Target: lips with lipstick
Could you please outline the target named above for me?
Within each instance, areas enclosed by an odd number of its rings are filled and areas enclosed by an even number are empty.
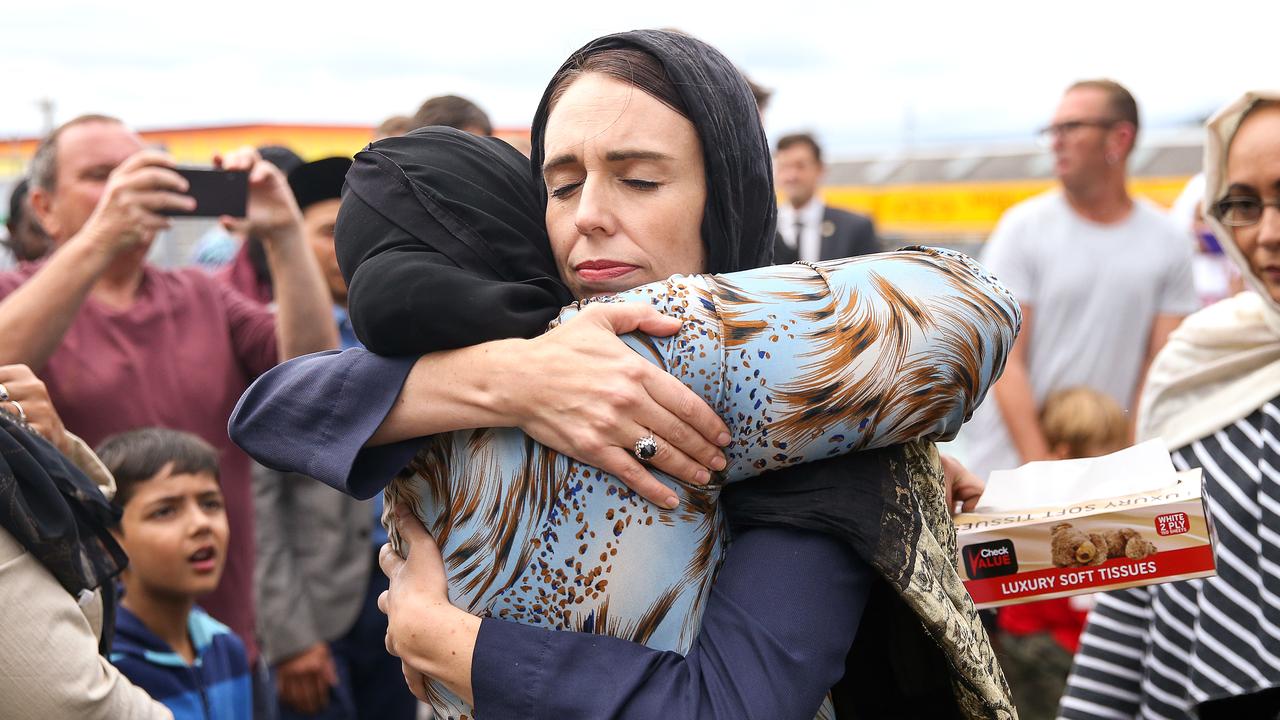
[[[195,571],[202,574],[210,573],[216,570],[219,562],[216,548],[211,545],[205,545],[187,557],[187,560]]]
[[[581,279],[589,283],[613,280],[624,276],[638,268],[638,266],[614,260],[590,260],[578,264],[573,268]]]

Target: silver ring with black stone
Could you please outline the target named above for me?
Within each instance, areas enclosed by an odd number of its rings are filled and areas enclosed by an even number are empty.
[[[651,433],[636,440],[634,448],[634,454],[640,461],[647,461],[653,458],[658,452],[658,446],[656,438]]]

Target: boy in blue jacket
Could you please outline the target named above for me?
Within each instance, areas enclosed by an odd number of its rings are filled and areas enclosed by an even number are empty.
[[[122,509],[121,521],[113,533],[129,557],[129,567],[120,575],[124,590],[110,659],[124,675],[174,712],[175,720],[236,720],[252,717],[252,691],[245,647],[236,635],[195,605],[196,598],[216,588],[226,557],[229,528],[219,481],[216,450],[192,434],[156,427],[122,433],[105,440],[97,452],[118,483],[114,503]]]

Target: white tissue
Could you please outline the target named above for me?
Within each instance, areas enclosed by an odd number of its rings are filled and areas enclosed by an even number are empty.
[[[976,512],[1005,512],[1044,507],[1062,507],[1097,499],[1116,497],[1157,490],[1177,484],[1178,480],[1164,441],[1156,438],[1108,455],[1092,458],[1032,462],[1014,470],[992,472]]]

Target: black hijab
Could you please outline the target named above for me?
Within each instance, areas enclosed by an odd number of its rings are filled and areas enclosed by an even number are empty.
[[[504,141],[436,125],[374,143],[356,155],[348,176],[334,235],[339,264],[349,287],[349,312],[356,334],[369,349],[384,355],[412,355],[472,345],[496,339],[537,336],[572,297],[558,276],[545,229],[541,202],[529,180],[528,160]]]
[[[6,413],[0,412],[0,525],[52,574],[66,591],[79,599],[81,593],[101,588],[103,599],[103,627],[100,648],[104,655],[113,634],[114,589],[107,581],[127,566],[127,557],[110,533],[110,528],[119,521],[119,513],[86,475],[45,439]]]
[[[773,186],[770,151],[753,96],[742,74],[718,50],[695,38],[680,33],[658,30],[638,30],[599,37],[572,54],[554,76],[579,68],[588,57],[605,50],[634,49],[655,57],[676,89],[682,107],[678,109],[689,118],[697,132],[703,153],[707,187],[707,201],[700,232],[707,251],[707,272],[722,274],[771,264],[776,222],[776,199]],[[540,169],[545,159],[545,134],[555,80],[544,93],[533,122],[531,166],[540,204],[544,209],[548,198]]]

